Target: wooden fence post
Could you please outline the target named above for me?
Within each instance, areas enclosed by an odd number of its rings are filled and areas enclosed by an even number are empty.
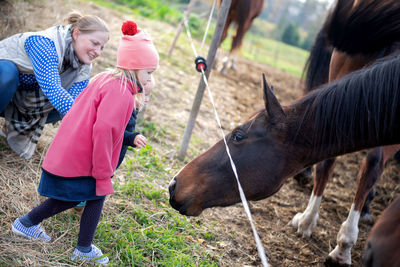
[[[179,159],[183,160],[186,154],[187,149],[190,141],[191,136],[195,123],[197,115],[199,111],[204,92],[206,86],[204,82],[203,77],[201,77],[193,104],[188,122],[186,125],[180,149],[178,156]],[[208,79],[213,63],[217,50],[219,46],[226,20],[231,3],[231,0],[223,0],[220,10],[218,14],[217,24],[214,33],[211,44],[208,54],[207,59],[207,64],[208,68],[205,72],[206,78]]]

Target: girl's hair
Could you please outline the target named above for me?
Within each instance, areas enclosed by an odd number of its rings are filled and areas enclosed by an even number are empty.
[[[67,24],[71,24],[71,31],[72,33],[76,27],[80,32],[85,32],[87,33],[95,31],[103,31],[108,33],[109,32],[108,27],[104,20],[96,16],[92,15],[82,15],[80,12],[76,11],[71,11],[64,20]]]
[[[130,70],[119,68],[112,68],[114,69],[109,69],[103,72],[96,75],[92,80],[100,79],[100,87],[107,83],[110,79],[120,79],[120,86],[121,90],[125,91],[128,85],[135,86],[138,90],[138,83],[142,89],[142,92],[138,92],[133,95],[134,105],[136,110],[140,111],[144,108],[145,104],[145,94],[143,86],[140,83],[137,77],[137,70]],[[108,74],[110,75],[103,75]]]

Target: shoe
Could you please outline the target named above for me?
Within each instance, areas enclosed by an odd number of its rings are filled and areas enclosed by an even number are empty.
[[[30,227],[26,227],[20,222],[19,218],[17,218],[12,225],[12,232],[16,234],[17,235],[22,236],[28,239],[36,241],[40,241],[49,242],[51,241],[51,237],[47,235],[45,231],[40,225],[41,224],[34,225]]]
[[[76,248],[75,249],[71,258],[73,260],[79,260],[94,261],[97,263],[103,264],[107,264],[109,262],[109,258],[107,256],[103,255],[102,251],[94,245],[92,243],[91,248],[92,248],[90,252],[86,253],[82,252]]]
[[[77,207],[85,207],[86,205],[86,201],[82,201],[77,205],[75,206]]]

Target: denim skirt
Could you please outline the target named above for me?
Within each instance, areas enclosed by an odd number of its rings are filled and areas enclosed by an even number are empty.
[[[95,178],[89,176],[77,177],[63,177],[55,175],[43,170],[40,182],[38,189],[38,193],[43,196],[52,198],[64,201],[81,201],[94,200],[104,198],[104,196],[96,196],[96,182]]]

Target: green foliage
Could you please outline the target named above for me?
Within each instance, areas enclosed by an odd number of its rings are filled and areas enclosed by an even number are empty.
[[[197,16],[190,15],[188,21],[189,27],[191,31],[192,32],[196,33],[197,32],[199,31],[201,26],[203,22],[200,18],[196,17]],[[193,34],[195,35],[197,34]]]
[[[137,13],[142,16],[163,21],[170,23],[178,23],[182,18],[182,13],[177,10],[176,5],[181,1],[173,1],[173,3],[167,3],[166,1],[158,0],[111,0],[118,4],[123,5],[131,9],[133,13]],[[95,0],[98,2],[103,2],[108,3],[103,0]]]
[[[281,38],[283,42],[290,45],[297,46],[299,45],[300,36],[299,31],[297,26],[291,23],[287,25],[284,30]]]
[[[153,122],[144,120],[142,120],[138,122],[136,127],[139,132],[143,135],[150,139],[155,140],[164,139],[166,134],[166,130],[158,126]]]
[[[129,160],[136,163],[131,163],[141,168],[149,169],[153,169],[160,172],[164,170],[165,168],[164,164],[163,164],[161,156],[156,153],[153,149],[151,145],[146,145],[144,148],[140,149],[129,149],[133,152],[134,156]]]
[[[151,266],[155,264],[159,266],[218,266],[215,256],[210,254],[205,250],[200,248],[204,242],[209,242],[214,245],[214,235],[208,231],[203,229],[200,223],[192,222],[186,217],[180,215],[169,207],[167,196],[164,194],[152,204],[142,205],[143,200],[140,200],[138,191],[128,194],[125,190],[118,199],[124,199],[124,200],[114,204],[116,209],[121,211],[116,214],[110,214],[109,217],[104,217],[97,229],[95,239],[101,240],[101,244],[110,255],[113,265],[136,266]],[[138,183],[133,187],[144,189],[143,180],[139,180],[132,183]],[[133,203],[133,206],[128,204]]]

